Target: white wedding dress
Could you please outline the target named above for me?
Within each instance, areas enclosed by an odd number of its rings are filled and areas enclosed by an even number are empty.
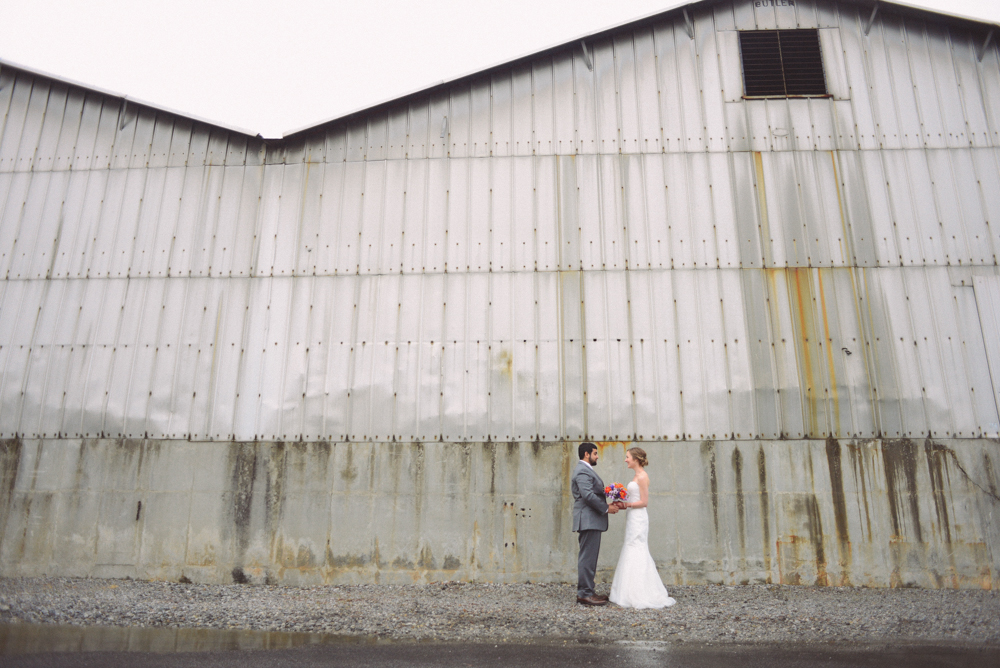
[[[670,597],[661,580],[648,548],[649,519],[646,507],[627,510],[624,542],[614,576],[609,599],[613,603],[622,607],[639,608],[662,608],[674,605],[677,601]],[[640,494],[638,483],[634,480],[627,485],[627,501],[634,502],[639,500]]]

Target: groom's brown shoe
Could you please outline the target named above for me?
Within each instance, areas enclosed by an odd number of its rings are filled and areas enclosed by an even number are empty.
[[[609,601],[609,597],[605,595],[600,595],[594,594],[592,598],[593,598],[600,601],[605,601],[605,602]]]
[[[602,606],[607,605],[608,601],[605,599],[603,600],[593,595],[588,597],[578,597],[577,602],[585,605],[596,606]]]

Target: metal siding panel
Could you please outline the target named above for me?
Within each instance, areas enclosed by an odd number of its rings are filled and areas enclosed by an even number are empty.
[[[879,266],[898,266],[902,259],[896,236],[893,211],[888,191],[888,185],[881,152],[861,151],[857,154],[860,169],[856,181],[845,181],[845,193],[857,213],[859,207],[856,203],[861,201],[858,196],[865,188],[867,191],[867,207],[872,225],[876,259]]]
[[[683,21],[674,20],[674,49],[668,62],[672,62],[676,70],[678,87],[677,92],[681,101],[680,115],[682,122],[679,146],[675,150],[698,152],[707,150],[709,143],[705,135],[707,120],[703,112],[703,98],[701,92],[701,73],[699,69],[697,45],[695,40],[689,38],[681,25]]]
[[[649,250],[649,222],[646,217],[645,206],[647,187],[645,182],[644,167],[647,155],[624,155],[621,160],[622,172],[622,192],[626,239],[626,266],[631,269],[648,268],[650,264]]]
[[[995,276],[975,276],[971,282],[974,290],[960,287],[952,287],[957,301],[962,333],[960,341],[970,382],[970,392],[973,398],[977,420],[977,433],[983,437],[996,438],[1000,432],[1000,419],[997,414],[1000,407],[1000,393],[994,380],[1000,373],[1000,339],[997,334],[1000,329],[1000,280]]]
[[[915,91],[917,77],[924,75],[913,71],[903,21],[895,16],[882,14],[875,23],[880,24],[887,59],[890,88],[895,102],[895,115],[898,121],[898,128],[900,147],[909,149],[922,147],[926,136],[922,131],[920,113]],[[873,26],[870,36],[875,34],[877,29]]]
[[[344,162],[332,162],[324,165],[321,201],[321,207],[318,213],[319,218],[316,224],[317,235],[315,255],[316,273],[322,275],[331,275],[337,273],[338,265],[339,236],[342,224],[341,211],[343,205],[345,178],[348,169]],[[421,161],[406,161],[406,165],[423,163]]]
[[[794,141],[795,133],[794,123],[798,120],[799,125],[809,128],[808,119],[804,119],[801,111],[807,108],[807,100],[785,99],[777,99],[775,100],[764,100],[767,122],[767,136],[768,148],[772,151],[786,151],[793,150],[796,145]],[[796,114],[791,113],[793,109],[797,110]]]
[[[634,387],[635,435],[638,440],[657,440],[661,433],[659,412],[661,387],[658,382],[658,368],[656,350],[656,336],[653,323],[654,305],[653,271],[629,272],[630,307],[632,345],[634,360],[634,370],[633,379]]]
[[[532,163],[534,184],[533,190],[535,251],[533,268],[539,271],[556,269],[559,265],[559,217],[557,171],[557,157],[544,156],[535,158]]]
[[[193,138],[193,129],[194,125],[193,121],[179,117],[174,119],[174,124],[167,166],[172,167],[182,167],[188,165],[188,158],[190,151],[190,144]]]
[[[594,41],[591,55],[592,59],[595,85],[594,89],[595,93],[594,101],[595,107],[597,152],[603,154],[612,154],[620,151],[620,121],[618,107],[614,51],[611,40]]]
[[[442,273],[423,277],[420,321],[420,347],[418,352],[417,373],[418,380],[417,389],[416,431],[418,440],[431,440],[438,437],[441,427],[440,413],[441,401],[441,375],[443,355],[443,308],[445,296],[445,281],[447,276]]]
[[[833,101],[831,106],[832,116],[832,125],[831,130],[834,134],[833,143],[835,148],[847,151],[856,151],[860,149],[856,130],[857,126],[853,108],[853,102],[849,100]]]
[[[994,225],[991,221],[1000,221],[1000,156],[995,149],[976,149],[971,152],[977,178],[976,183],[985,216],[985,220],[990,231],[989,243],[991,248],[983,252],[990,253],[995,265],[1000,251],[1000,225]]]
[[[561,350],[560,360],[562,397],[561,402],[562,423],[566,438],[577,440],[586,438],[586,413],[587,383],[583,341],[586,334],[584,330],[583,281],[584,272],[567,271],[559,273],[559,287]]]
[[[360,278],[352,275],[334,278],[329,302],[330,316],[329,321],[327,359],[324,382],[323,432],[328,440],[348,440],[350,373],[352,361],[353,334],[357,313],[355,305],[356,292]],[[401,299],[401,319],[407,317],[407,301]],[[405,395],[401,391],[397,400],[397,425],[399,408]],[[414,282],[414,278],[404,278],[403,285]]]
[[[536,240],[537,236],[535,210],[536,189],[534,183],[535,164],[540,158],[518,158],[512,158],[511,193],[510,268],[514,271],[531,271],[537,269],[536,261]]]
[[[491,155],[491,149],[492,145],[490,133],[492,116],[491,111],[491,83],[489,78],[482,78],[471,85],[471,118],[470,141],[470,155],[478,157],[487,157]]]
[[[742,270],[723,270],[718,272],[719,290],[725,334],[724,347],[726,362],[729,414],[732,433],[728,435],[737,439],[750,439],[756,435],[756,423],[754,405],[754,378],[751,361],[751,345],[742,288]]]
[[[902,148],[904,127],[896,112],[897,102],[892,73],[893,63],[890,62],[890,45],[886,44],[893,38],[885,33],[881,18],[873,23],[869,34],[863,44],[856,47],[865,57],[866,71],[868,82],[867,89],[872,91],[871,103],[877,143],[875,148],[894,149]],[[915,109],[915,102],[910,91],[908,103],[905,97],[898,103]],[[852,79],[852,93],[860,87]],[[909,82],[908,63],[902,63],[906,68],[906,78]]]
[[[511,274],[512,340],[510,349],[511,357],[508,361],[508,370],[511,375],[513,395],[513,411],[512,430],[514,439],[521,441],[538,439],[537,406],[537,326],[536,272],[518,273]]]
[[[359,118],[348,121],[346,125],[346,136],[345,159],[350,162],[356,162],[365,160],[365,151],[367,144],[367,124],[365,118]]]
[[[58,170],[67,170],[71,168],[76,148],[84,105],[85,92],[76,88],[70,88],[67,93],[59,135],[58,142],[54,149],[54,157],[51,169]],[[3,104],[0,100],[0,108],[3,108]]]
[[[302,333],[306,356],[305,378],[303,383],[302,412],[302,439],[307,440],[324,440],[329,436],[324,428],[324,406],[326,399],[327,372],[331,351],[337,343],[330,338],[331,320],[341,314],[334,310],[335,283],[344,279],[327,276],[311,278],[308,302],[309,309]],[[230,392],[219,393],[220,398],[228,398]],[[390,421],[393,417],[391,413],[387,417]]]
[[[759,216],[761,210],[755,178],[756,172],[756,154],[742,152],[731,154],[728,158],[731,164],[735,202],[735,223],[737,231],[740,267],[761,267],[765,261],[761,244],[761,227]]]
[[[423,272],[443,272],[446,262],[448,194],[450,164],[449,160],[431,160],[428,168],[425,222]]]
[[[469,271],[471,248],[473,242],[471,238],[473,224],[470,212],[473,206],[473,194],[471,190],[471,173],[474,165],[482,164],[488,169],[487,162],[481,159],[469,158],[449,160],[449,173],[447,185],[447,207],[445,265],[447,271]]]
[[[667,22],[654,26],[654,50],[658,65],[659,113],[662,120],[663,151],[682,151],[685,144],[683,138],[687,136],[684,127],[684,117],[681,107],[682,103],[681,86],[675,51],[675,36],[673,22]],[[687,39],[684,34],[681,39]]]
[[[844,46],[841,40],[841,30],[837,28],[818,30],[819,43],[824,70],[827,92],[837,100],[846,100],[851,98],[851,91],[845,64]]]
[[[631,33],[619,33],[612,40],[615,63],[618,98],[618,114],[622,153],[637,153],[641,151],[637,80],[635,64],[636,57],[633,46],[633,37]]]
[[[491,274],[487,273],[466,274],[465,314],[483,314],[478,317],[467,317],[465,324],[466,349],[464,353],[465,365],[465,385],[464,394],[466,438],[471,441],[486,441],[490,434],[490,377],[491,373],[490,346],[490,329],[492,314],[492,309],[483,310],[483,303],[489,305]]]
[[[740,266],[740,237],[737,221],[737,206],[733,190],[733,180],[730,168],[730,155],[722,154],[713,154],[707,158],[711,187],[713,231],[716,266],[723,268],[734,268]]]
[[[972,149],[941,152],[941,157],[935,154],[932,158],[950,157],[950,171],[945,175],[950,187],[943,195],[946,202],[942,207],[942,214],[950,220],[954,217],[952,230],[956,237],[960,234],[964,237],[964,247],[970,264],[988,264],[993,263],[990,229],[979,191],[982,181],[978,176]]]
[[[805,388],[801,387],[796,350],[796,336],[792,306],[795,295],[788,281],[790,275],[794,276],[794,272],[778,271],[767,271],[768,303],[771,325],[770,330],[773,347],[776,388],[778,392],[778,405],[780,421],[781,438],[803,438],[806,434],[806,426],[804,422],[804,410]]]
[[[634,437],[635,431],[632,412],[631,362],[629,348],[629,318],[625,272],[601,272],[592,274],[584,272],[586,355],[588,435],[601,440],[628,440]]]
[[[705,131],[709,151],[726,151],[728,146],[726,132],[725,105],[719,59],[719,49],[717,44],[716,29],[711,14],[697,12],[698,17],[695,21],[695,45],[698,56],[699,76],[699,89],[703,110]]]
[[[428,100],[423,99],[414,101],[409,104],[407,113],[408,127],[406,153],[408,159],[419,159],[427,156],[428,135],[430,131],[428,114],[429,110]],[[327,156],[328,162],[334,162],[337,154],[330,155],[333,147],[328,140]]]
[[[50,89],[40,130],[33,150],[32,171],[45,171],[53,169],[55,163],[56,153],[62,128],[68,93],[66,87],[54,83]]]
[[[594,154],[599,152],[599,138],[596,110],[596,87],[595,76],[592,67],[588,67],[588,62],[593,65],[594,52],[592,43],[584,44],[580,50],[573,50],[574,93],[576,105],[577,152],[585,154]],[[589,55],[585,58],[583,52],[584,47]]]
[[[826,353],[835,372],[834,416],[839,417],[839,424],[834,424],[834,435],[839,438],[855,437],[870,438],[877,435],[874,407],[874,400],[867,362],[869,353],[859,319],[860,310],[864,305],[858,294],[856,271],[849,269],[845,271],[837,270],[819,274],[828,277],[823,286],[826,290],[824,312],[830,320],[825,320],[835,340],[826,342]]]
[[[345,166],[345,170],[337,229],[335,273],[357,273],[359,270],[361,223],[363,212],[363,194],[365,186],[364,178],[366,166],[356,161],[349,161]]]
[[[848,229],[847,250],[851,266],[874,266],[878,263],[877,256],[877,240],[873,229],[872,214],[862,164],[862,153],[857,151],[832,153],[831,158],[833,165],[838,210]]]
[[[576,160],[576,178],[578,199],[577,208],[579,238],[580,266],[584,269],[598,268],[602,265],[601,253],[602,247],[600,205],[600,176],[598,162],[600,158],[579,156]]]
[[[209,170],[209,195],[206,199],[206,232],[212,235],[209,245],[200,252],[196,263],[200,272],[204,266],[205,274],[218,277],[231,275],[233,271],[234,253],[234,246],[238,232],[240,200],[244,177],[244,168],[239,166],[222,167]],[[244,263],[244,272],[248,263]]]
[[[537,438],[543,441],[550,440],[557,440],[564,437],[560,419],[561,409],[561,370],[559,354],[560,349],[559,306],[558,286],[561,274],[554,272],[539,272],[534,274],[537,317],[536,360],[537,366],[535,408],[537,420]]]
[[[381,160],[385,160],[388,153],[388,116],[387,112],[376,112],[369,115],[366,136],[367,145],[366,148],[365,159],[370,161]]]
[[[898,382],[897,391],[899,396],[903,436],[928,436],[929,424],[922,390],[925,386],[926,361],[922,364],[911,320],[912,311],[909,306],[910,297],[904,269],[880,272],[884,306],[890,338],[888,342],[883,341],[883,347],[893,355]]]
[[[558,155],[568,155],[578,152],[575,105],[573,59],[573,53],[581,51],[578,48],[552,55],[552,90],[554,137],[554,153]],[[494,117],[494,129],[502,122],[505,129],[509,123],[509,118],[498,119]],[[499,105],[494,101],[494,109],[500,109]]]
[[[971,145],[979,147],[991,146],[991,135],[986,106],[978,70],[978,61],[976,55],[976,47],[967,31],[953,32],[949,35],[956,82]]]
[[[467,165],[470,170],[468,177],[469,191],[467,196],[460,202],[467,225],[467,247],[463,264],[454,268],[460,271],[486,271],[490,270],[491,252],[491,227],[491,201],[494,196],[494,186],[491,177],[497,159],[489,160],[473,160]],[[455,211],[458,215],[457,202]]]
[[[425,160],[408,160],[407,165],[405,206],[402,236],[403,249],[402,258],[402,271],[406,273],[423,271],[424,261],[426,203],[427,197],[427,184],[430,162]],[[330,223],[324,225],[322,229],[333,229],[341,226],[339,214],[336,208],[329,206],[332,202],[326,202],[325,211],[329,209]]]
[[[513,440],[514,403],[513,350],[512,351],[514,311],[516,300],[511,286],[513,275],[510,271],[502,273],[491,273],[489,277],[489,337],[490,345],[488,350],[489,370],[489,432],[492,440],[503,441]]]
[[[17,150],[17,157],[14,162],[14,170],[27,172],[33,168],[45,118],[45,113],[48,106],[50,85],[48,81],[36,79],[31,84],[31,94],[28,99],[28,104],[24,117],[24,123],[21,127],[20,136],[20,143]]]
[[[283,181],[286,175],[285,164],[269,164],[264,167],[263,180],[261,189],[258,225],[259,233],[256,237],[252,270],[252,276],[259,277],[276,275],[275,264],[278,241],[278,232],[281,228],[280,216],[282,204]],[[172,274],[176,270],[177,263],[171,257]],[[185,184],[185,192],[190,189]],[[290,168],[296,169],[297,165]]]
[[[29,194],[33,179],[31,173],[0,174],[0,193],[3,197],[3,205],[0,209],[0,276],[8,277],[13,259],[14,246],[21,224],[24,206]]]
[[[972,141],[966,114],[963,108],[963,101],[956,70],[956,65],[953,61],[953,46],[946,26],[930,23],[926,25],[926,43],[929,53],[929,62],[933,72],[933,79],[929,80],[935,84],[938,104],[942,118],[946,144],[954,148],[968,147]]]
[[[147,174],[146,170],[126,170],[126,176],[120,208],[113,242],[113,246],[108,266],[108,275],[114,277],[123,277],[131,275],[131,270],[138,231],[138,227],[146,184]]]
[[[326,133],[326,162],[331,163],[337,163],[346,161],[347,155],[347,143],[346,128],[342,125],[329,129]],[[417,157],[412,145],[407,148],[411,156]],[[417,122],[412,116],[411,110],[411,138],[412,136],[412,127]],[[424,138],[420,137],[421,147]],[[426,101],[424,107],[426,112]]]
[[[508,156],[513,154],[512,101],[512,74],[510,70],[504,70],[493,74],[491,80],[491,150],[493,156]]]
[[[469,84],[463,82],[451,85],[450,96],[450,113],[448,117],[448,141],[447,148],[449,158],[462,158],[471,156],[471,98]]]
[[[972,423],[972,417],[967,415],[969,399],[955,403],[949,395],[952,378],[943,368],[940,329],[936,322],[944,319],[953,320],[955,316],[949,289],[940,301],[931,286],[934,283],[943,283],[946,288],[950,286],[947,268],[922,268],[907,269],[903,272],[906,294],[906,305],[909,309],[912,324],[913,350],[919,362],[919,378],[927,424],[927,435],[940,438],[958,431],[956,424],[963,422]]]
[[[533,63],[531,72],[532,90],[532,123],[533,137],[532,152],[536,155],[551,155],[555,154],[554,137],[555,123],[554,119],[553,78],[551,60],[547,58]]]
[[[385,200],[383,207],[382,240],[379,262],[380,271],[384,273],[396,273],[402,270],[402,257],[403,231],[405,211],[407,164],[402,160],[390,160],[386,165]],[[319,218],[318,211],[321,196],[317,196],[322,182],[320,177],[309,173],[310,182],[315,184],[307,188],[306,208],[303,212],[303,225],[309,225],[309,235],[313,238],[319,237],[311,229]]]
[[[46,172],[38,172],[31,177],[17,224],[13,227],[14,237],[10,245],[1,247],[5,249],[0,255],[0,267],[6,266],[5,275],[7,279],[28,278],[31,263],[34,256],[36,242],[40,233],[41,224],[48,197],[48,192],[52,181],[51,174]]]
[[[860,28],[856,21],[856,15],[852,14],[845,22],[839,33],[843,50],[843,56],[849,95],[851,99],[852,115],[856,129],[858,142],[861,148],[868,149],[878,148],[881,144],[878,135],[879,129],[876,125],[876,114],[873,109],[871,95],[873,90],[869,84],[868,64],[869,60],[866,51],[867,41],[862,40]]]
[[[511,155],[531,155],[533,142],[532,129],[531,72],[530,67],[523,65],[517,65],[511,69],[511,98],[512,130]]]
[[[743,93],[742,66],[739,42],[739,33],[734,30],[724,30],[720,29],[717,33],[718,62],[721,75],[721,84],[724,101],[728,103],[741,102]],[[733,130],[730,124],[730,109],[738,109],[737,116],[742,115],[742,105],[733,107],[726,105],[727,116],[726,121],[732,136]],[[736,148],[731,146],[731,150],[737,150]]]
[[[941,365],[940,371],[944,376],[947,405],[945,407],[946,421],[934,425],[939,433],[950,420],[952,429],[945,428],[946,437],[969,437],[981,434],[981,424],[978,419],[974,384],[969,376],[967,362],[962,342],[964,318],[958,300],[958,292],[972,293],[967,287],[952,287],[948,270],[924,270],[929,289],[931,310],[935,317],[931,323],[934,327],[935,342]]]
[[[643,213],[644,235],[639,241],[646,244],[645,257],[648,268],[669,268],[671,264],[667,193],[665,175],[665,163],[667,159],[665,155],[648,154],[642,156],[643,188],[642,192],[633,194],[643,198],[642,209]]]
[[[441,397],[441,437],[446,441],[462,441],[466,439],[466,423],[467,411],[465,394],[468,344],[466,323],[470,316],[468,298],[469,274],[450,274],[447,278],[447,300],[444,307],[443,363]]]
[[[694,266],[695,260],[692,234],[690,181],[689,168],[695,158],[688,154],[669,154],[664,156],[664,165],[666,205],[666,234],[669,246],[670,268],[684,268]]]
[[[919,122],[923,137],[923,146],[930,148],[941,148],[949,145],[946,128],[942,116],[943,111],[935,79],[937,74],[928,51],[928,38],[924,31],[924,22],[904,21],[901,27],[913,80],[912,87],[917,104],[916,110],[919,115]]]
[[[381,272],[380,258],[383,241],[382,234],[386,181],[386,161],[365,161],[364,190],[362,196],[362,205],[359,244],[359,274],[376,274]],[[281,229],[287,229],[288,223],[284,222]]]
[[[971,254],[966,232],[975,229],[974,225],[968,225],[963,218],[963,207],[958,198],[958,189],[952,166],[952,154],[960,154],[964,152],[953,150],[929,150],[925,152],[931,182],[930,185],[935,203],[944,256],[947,264],[970,264]],[[970,168],[966,173],[968,178],[974,176]],[[974,206],[978,203],[975,199],[966,206]],[[983,220],[981,212],[978,213],[977,219]],[[971,160],[966,160],[969,165]]]
[[[703,288],[696,271],[674,271],[673,282],[673,305],[676,313],[677,331],[675,342],[679,362],[680,396],[683,418],[683,428],[682,437],[688,439],[709,439],[712,432],[712,407],[708,405],[710,380],[705,377],[706,367],[710,365],[712,360],[711,352],[704,349],[709,345],[707,332],[701,321],[702,302],[699,288]]]

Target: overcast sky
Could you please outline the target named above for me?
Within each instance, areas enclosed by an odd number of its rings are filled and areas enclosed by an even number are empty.
[[[271,137],[447,79],[679,4],[679,0],[591,0],[399,1],[284,0],[280,2],[247,0],[0,0],[0,58]],[[1000,23],[1000,0],[924,0],[911,3]]]

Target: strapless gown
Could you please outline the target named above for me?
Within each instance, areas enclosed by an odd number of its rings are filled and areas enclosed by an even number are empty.
[[[624,542],[615,572],[609,598],[611,602],[623,607],[638,608],[662,608],[674,605],[677,601],[670,597],[661,580],[648,548],[649,519],[646,507],[627,510]],[[638,501],[640,497],[638,483],[633,481],[626,486],[628,502]]]

